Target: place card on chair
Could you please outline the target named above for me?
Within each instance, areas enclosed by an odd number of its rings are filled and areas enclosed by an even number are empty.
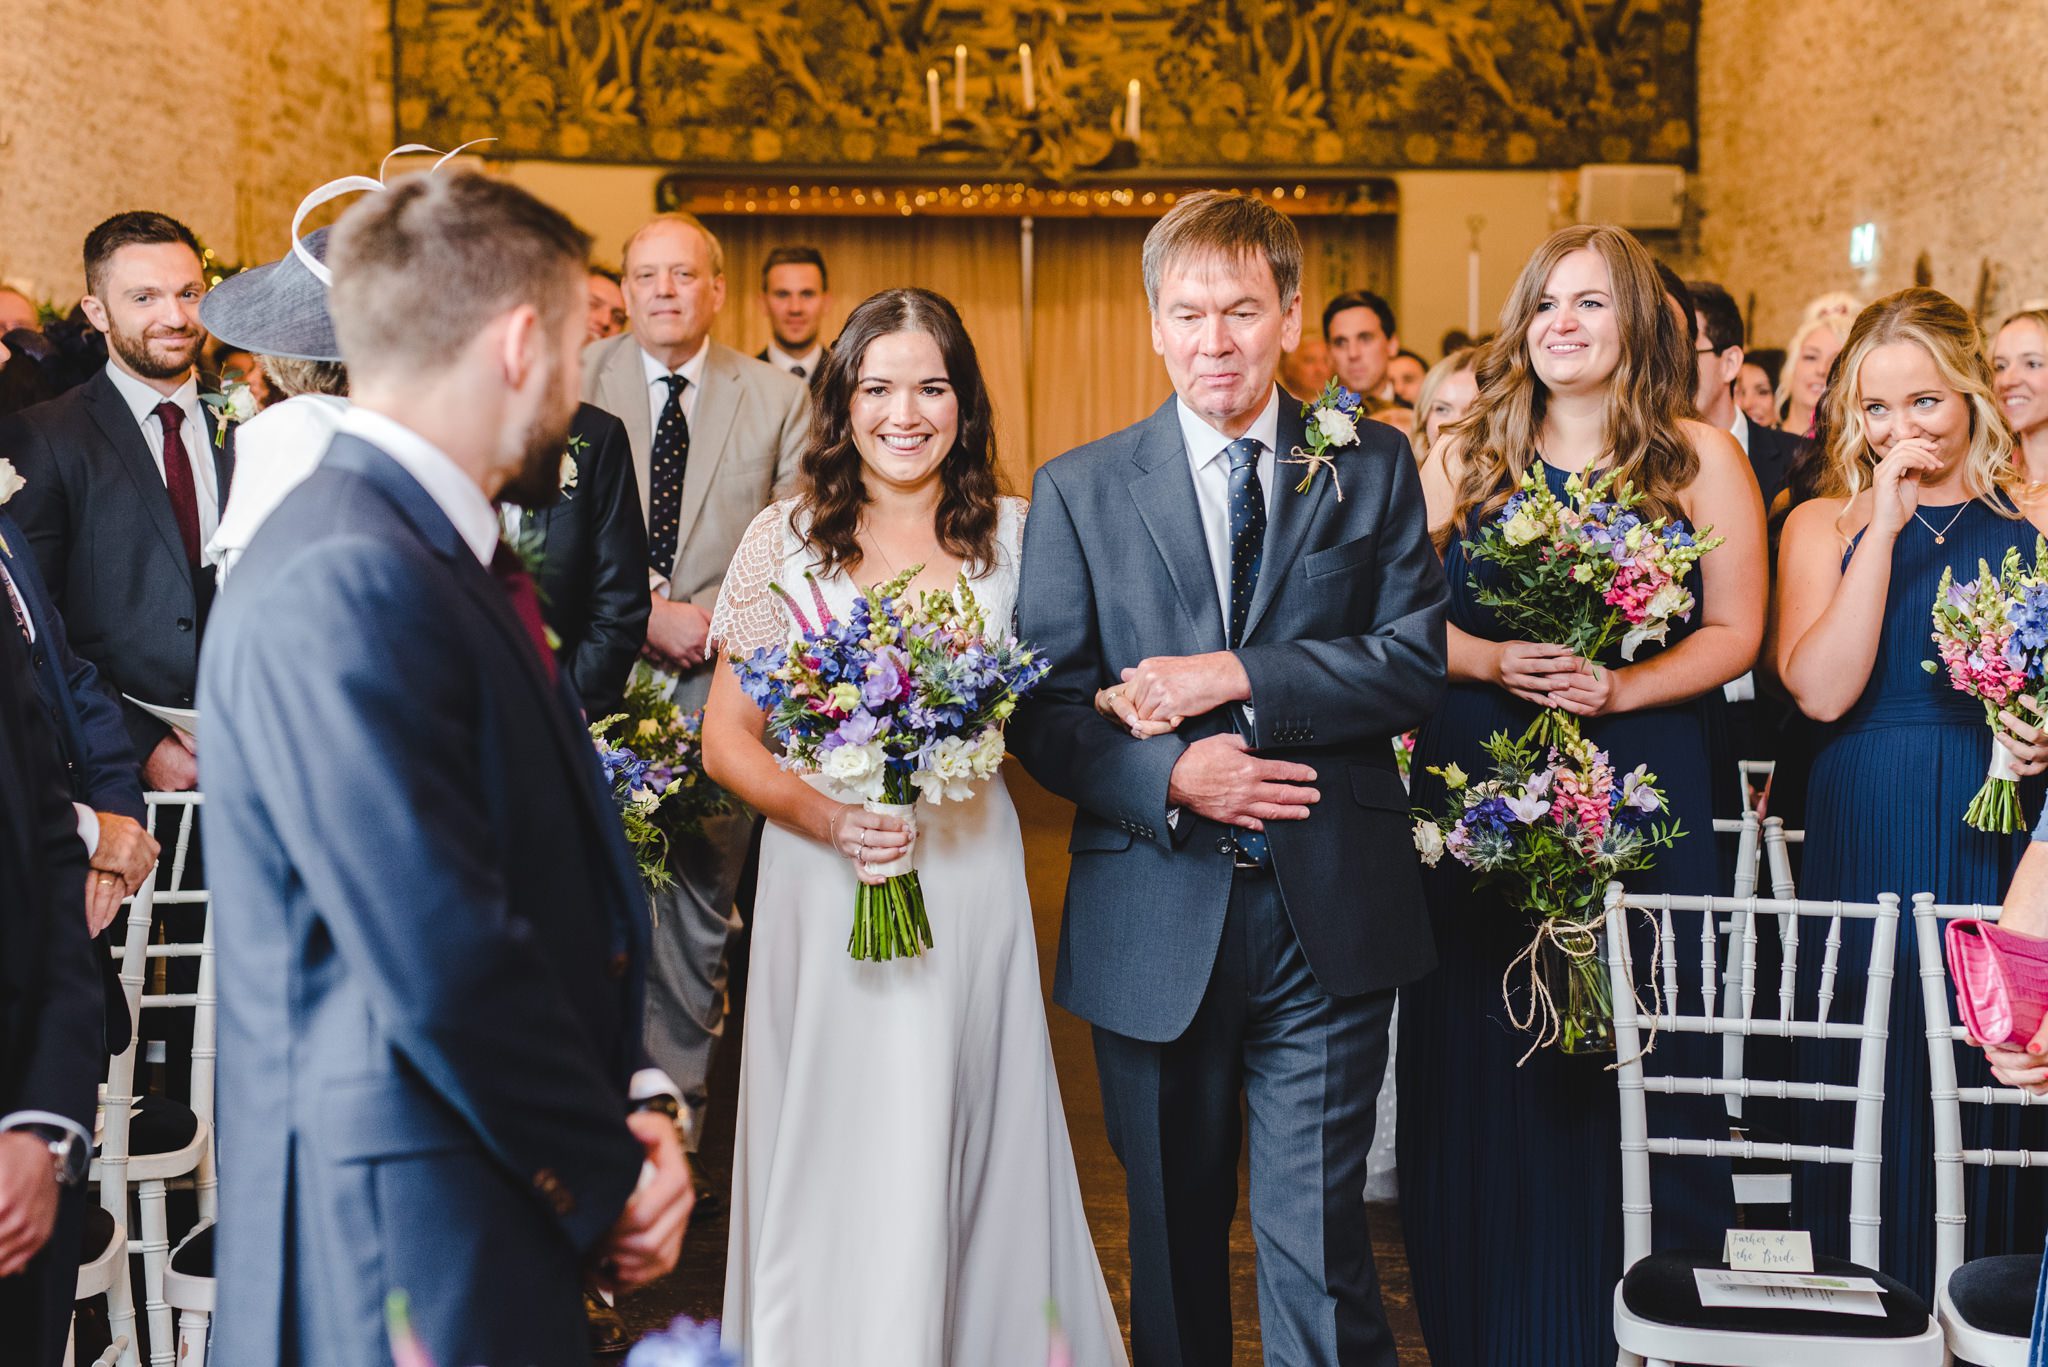
[[[1886,1316],[1881,1285],[1871,1278],[1800,1274],[1744,1272],[1699,1268],[1694,1273],[1701,1305],[1759,1309],[1797,1309],[1872,1317]]]
[[[1813,1273],[1814,1267],[1810,1233],[1803,1231],[1729,1229],[1725,1236],[1722,1258],[1731,1270],[1748,1272]]]

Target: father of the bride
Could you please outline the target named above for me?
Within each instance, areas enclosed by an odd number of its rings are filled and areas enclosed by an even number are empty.
[[[219,921],[221,1214],[214,1358],[225,1363],[387,1365],[386,1297],[403,1291],[428,1352],[440,1363],[553,1364],[588,1360],[581,1285],[636,1286],[673,1268],[692,1198],[671,1118],[628,1109],[641,1043],[646,906],[573,698],[548,649],[532,581],[500,539],[494,498],[537,509],[553,501],[578,390],[587,237],[523,191],[467,172],[414,177],[353,206],[330,240],[331,310],[355,400],[321,466],[276,509],[244,554],[201,661],[206,831]]]
[[[1128,1176],[1134,1358],[1140,1367],[1219,1367],[1232,1361],[1228,1234],[1235,1205],[1242,1094],[1250,1105],[1250,1170],[1262,1337],[1268,1363],[1392,1367],[1396,1358],[1378,1292],[1363,1197],[1394,988],[1431,969],[1435,960],[1391,737],[1421,721],[1444,688],[1446,588],[1428,539],[1416,465],[1398,433],[1370,421],[1308,466],[1302,406],[1275,386],[1276,367],[1300,334],[1302,246],[1293,226],[1271,206],[1231,192],[1187,195],[1148,234],[1142,261],[1153,335],[1177,395],[1140,424],[1057,458],[1038,471],[1024,545],[1017,630],[1053,662],[1053,671],[1016,720],[1013,745],[1034,777],[1078,805],[1054,998],[1092,1023],[1109,1135]]]

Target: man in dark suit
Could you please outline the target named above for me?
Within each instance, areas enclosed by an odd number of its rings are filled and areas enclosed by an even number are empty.
[[[808,383],[818,374],[829,348],[822,343],[822,327],[831,301],[824,258],[816,248],[808,246],[778,246],[770,251],[762,267],[761,307],[770,323],[773,339],[755,358],[785,371]]]
[[[102,1071],[100,988],[89,951],[80,895],[87,875],[85,851],[67,794],[63,764],[33,683],[26,644],[18,632],[0,628],[0,1335],[8,1361],[31,1367],[54,1367],[63,1357],[79,1262],[84,1179],[89,1164],[95,1089]]]
[[[673,1268],[691,1196],[668,1096],[632,1115],[630,1097],[650,1095],[641,1032],[648,910],[592,748],[550,651],[531,580],[501,539],[495,499],[540,509],[555,498],[579,379],[587,237],[523,190],[468,172],[410,178],[353,206],[333,231],[330,304],[355,403],[318,470],[281,502],[245,551],[201,666],[208,832],[219,922],[221,1211],[214,1353],[223,1363],[388,1363],[382,1308],[390,1291],[406,1291],[425,1348],[438,1362],[575,1362],[587,1357],[581,1286],[635,1287]]]
[[[1395,430],[1361,418],[1322,466],[1302,467],[1303,417],[1274,381],[1281,354],[1299,339],[1301,244],[1277,210],[1232,192],[1184,196],[1148,235],[1143,261],[1154,339],[1177,394],[1144,422],[1053,460],[1037,472],[1018,595],[1017,632],[1052,662],[1051,674],[1017,714],[1012,744],[1033,777],[1077,805],[1054,998],[1092,1023],[1109,1135],[1128,1176],[1132,1341],[1138,1367],[1193,1367],[1232,1361],[1228,1233],[1236,1201],[1241,1091],[1250,1103],[1252,1222],[1258,1244],[1260,1319],[1269,1361],[1392,1367],[1396,1357],[1378,1291],[1362,1197],[1395,990],[1435,966],[1408,809],[1389,740],[1428,715],[1445,688],[1447,590],[1428,536],[1416,462]],[[1108,686],[1127,727],[1098,714],[1096,692]]]
[[[137,890],[158,856],[158,844],[145,829],[146,813],[138,768],[118,706],[100,685],[94,666],[71,651],[62,617],[49,596],[21,531],[5,513],[0,511],[0,597],[6,597],[11,612],[0,616],[0,631],[10,617],[27,647],[35,695],[59,749],[81,837],[91,862],[83,894],[89,933],[99,941],[98,956],[106,989],[106,1045],[111,1053],[125,1048],[131,1024],[108,944],[122,901]]]
[[[626,429],[618,418],[587,402],[578,406],[562,462],[559,499],[550,507],[536,509],[506,508],[508,529],[538,554],[537,585],[546,622],[558,637],[557,658],[576,690],[588,719],[597,721],[619,709],[634,664],[646,642],[651,603],[647,585],[647,537]]]
[[[205,288],[196,240],[185,226],[161,214],[131,211],[106,220],[87,236],[84,253],[88,293],[82,307],[109,344],[109,361],[87,384],[0,422],[0,454],[12,459],[27,482],[12,511],[23,528],[78,653],[94,663],[109,690],[155,704],[186,709],[193,705],[199,648],[212,595],[212,570],[201,565],[202,550],[217,524],[233,473],[233,441],[200,398],[195,363],[203,336],[197,313]],[[195,743],[139,707],[121,702],[124,721],[150,790],[189,790],[196,786]]]
[[[1692,300],[1697,374],[1696,405],[1704,421],[1732,432],[1749,457],[1767,511],[1784,486],[1801,439],[1790,433],[1750,423],[1735,399],[1735,387],[1745,360],[1742,312],[1724,287],[1711,281],[1690,281],[1685,283]]]

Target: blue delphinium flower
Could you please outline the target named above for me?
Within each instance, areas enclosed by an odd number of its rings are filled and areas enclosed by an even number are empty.
[[[739,1367],[740,1358],[737,1354],[721,1346],[719,1325],[716,1320],[699,1324],[684,1317],[679,1317],[666,1329],[643,1337],[630,1349],[624,1367]]]

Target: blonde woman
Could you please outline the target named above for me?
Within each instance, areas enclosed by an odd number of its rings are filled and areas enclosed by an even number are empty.
[[[1811,433],[1816,407],[1825,393],[1829,368],[1842,349],[1850,328],[1850,319],[1837,309],[1808,315],[1795,331],[1785,353],[1776,397],[1781,429],[1801,438]]]
[[[1478,397],[1462,422],[1446,431],[1422,472],[1429,516],[1451,588],[1448,696],[1417,737],[1415,803],[1441,811],[1445,786],[1428,768],[1454,763],[1477,775],[1491,765],[1480,747],[1495,730],[1520,735],[1547,704],[1565,708],[1624,771],[1642,763],[1658,774],[1685,835],[1641,884],[1691,894],[1716,886],[1707,715],[1721,685],[1752,667],[1762,633],[1766,590],[1762,505],[1746,460],[1731,434],[1686,417],[1695,383],[1690,325],[1681,326],[1645,249],[1626,231],[1578,226],[1556,234],[1532,256],[1503,311],[1501,331],[1477,358]],[[1444,1367],[1612,1362],[1611,1297],[1621,1269],[1616,1090],[1600,1063],[1542,1050],[1517,1067],[1530,1039],[1510,1026],[1502,1001],[1502,974],[1529,938],[1529,925],[1445,859],[1425,883],[1437,932],[1439,971],[1402,991],[1397,1162],[1414,1290],[1432,1362]],[[1728,538],[1701,563],[1698,611],[1666,646],[1625,665],[1617,657],[1591,663],[1552,643],[1514,640],[1478,601],[1473,581],[1493,572],[1468,560],[1464,546],[1532,469],[1561,492],[1569,475],[1612,471],[1648,494],[1645,514],[1678,517]],[[1730,1215],[1729,1181],[1698,1165],[1663,1165],[1657,1196],[1660,1230],[1691,1242],[1717,1243]],[[1699,1138],[1726,1131],[1725,1114],[1680,1102],[1667,1114]]]
[[[1463,347],[1449,353],[1427,371],[1417,394],[1409,440],[1419,465],[1439,441],[1445,428],[1461,420],[1477,396],[1477,384],[1473,368],[1478,351],[1477,347]]]
[[[1996,395],[2000,409],[2018,437],[2022,457],[2020,464],[2030,485],[2048,484],[2048,308],[2033,308],[2014,313],[2002,323],[1994,340],[1992,359]]]
[[[1921,667],[1930,656],[1930,613],[1944,569],[1966,579],[2016,546],[2031,561],[2038,526],[2023,511],[2014,442],[1994,394],[1991,367],[1974,321],[1957,303],[1934,290],[1914,287],[1876,301],[1854,321],[1827,408],[1833,493],[1793,508],[1781,544],[1776,663],[1781,681],[1804,713],[1822,723],[1810,777],[1801,895],[1869,901],[1881,892],[1932,892],[1941,902],[1996,903],[2024,848],[2026,834],[1992,835],[1966,827],[1961,820],[1994,752],[1981,706]],[[1933,1289],[1932,1137],[1926,1108],[1912,1102],[1928,1088],[1925,1051],[1901,1048],[1890,1053],[1885,1093],[1904,1102],[1886,1107],[1882,1266],[1924,1297]],[[1976,1170],[1970,1176],[1970,1256],[2041,1246],[2048,1191]],[[2035,712],[2015,705],[2007,721],[2017,739],[2001,739],[2030,814],[2039,812],[2048,753]],[[1803,1181],[1799,1224],[1825,1244],[1841,1244],[1846,1228],[1847,1170],[1838,1181]],[[1901,972],[1892,980],[1894,1039],[1921,1038],[1921,1000],[1914,975]],[[2027,1114],[1998,1117],[1964,1145],[2006,1145]],[[1802,1137],[1813,1143],[1851,1143],[1844,1115]],[[1836,1017],[1853,1020],[1861,1009],[1859,983],[1838,987]],[[1842,1067],[1838,1081],[1852,1081],[1853,1066],[1816,1047],[1812,1067]],[[1867,945],[1868,922],[1844,923],[1845,951]],[[2031,1124],[2028,1148],[2048,1148],[2048,1125]],[[1900,951],[1910,963],[1911,928],[1902,926]],[[1995,1108],[1969,1108],[1968,1126]]]

